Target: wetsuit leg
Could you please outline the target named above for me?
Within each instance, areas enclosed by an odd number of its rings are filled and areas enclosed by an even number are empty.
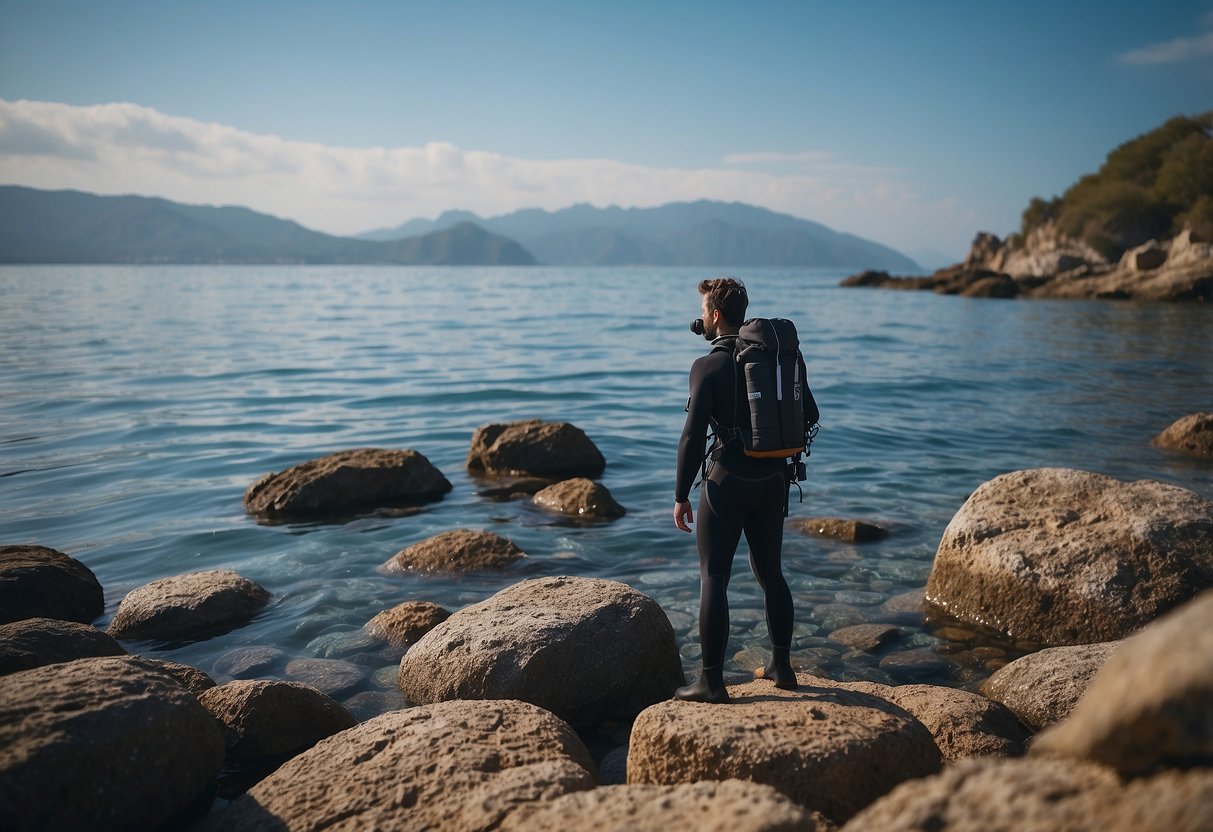
[[[783,501],[787,482],[780,476],[754,490],[759,498],[745,520],[744,532],[750,551],[750,566],[764,592],[766,619],[773,649],[772,661],[758,674],[775,682],[776,686],[783,688],[796,688],[795,674],[790,663],[790,649],[794,617],[792,596],[781,569],[781,552],[783,532]]]

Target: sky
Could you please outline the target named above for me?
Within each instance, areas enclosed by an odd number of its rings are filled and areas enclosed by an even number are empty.
[[[353,234],[459,208],[489,217],[532,206],[552,210],[579,203],[644,207],[697,199],[740,201],[802,217],[927,258],[928,251],[959,260],[977,231],[1008,234],[1033,196],[1051,197],[1099,167],[1109,150],[1177,115],[1213,111],[1213,0],[1144,3],[1118,0],[852,2],[567,2],[330,2],[282,1],[76,2],[0,0],[0,184],[162,197],[192,204],[242,205],[330,233]]]

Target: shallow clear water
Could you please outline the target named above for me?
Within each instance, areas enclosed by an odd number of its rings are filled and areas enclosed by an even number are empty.
[[[130,645],[208,671],[232,647],[269,644],[291,656],[337,657],[361,669],[364,678],[338,694],[363,715],[398,704],[393,686],[398,654],[366,643],[357,633],[375,613],[406,600],[425,599],[455,610],[526,577],[555,574],[607,577],[629,583],[659,601],[674,624],[689,672],[697,663],[697,563],[693,540],[671,525],[673,467],[690,363],[706,346],[686,329],[698,312],[697,269],[485,269],[237,267],[19,267],[0,270],[0,542],[50,545],[85,562],[107,591],[104,627],[127,591],[162,576],[221,567],[234,569],[274,592],[273,604],[248,626],[214,639],[169,649]],[[882,542],[854,546],[788,532],[783,559],[797,603],[796,660],[802,667],[836,677],[974,685],[989,672],[991,654],[879,610],[883,601],[924,585],[941,532],[974,487],[1002,472],[1045,465],[1085,468],[1127,479],[1158,478],[1213,498],[1213,466],[1155,450],[1148,439],[1184,413],[1213,409],[1213,309],[1197,305],[967,299],[922,293],[837,288],[841,272],[754,270],[742,273],[754,300],[750,314],[791,317],[798,323],[823,426],[814,448],[803,504],[792,503],[792,514],[870,518],[892,529]],[[629,513],[616,523],[584,526],[561,524],[519,502],[485,500],[463,467],[471,435],[483,423],[530,417],[572,422],[587,432],[609,460],[602,480]],[[413,514],[364,516],[341,524],[259,525],[242,511],[242,493],[261,474],[350,447],[414,448],[427,456],[455,485],[445,499]],[[489,529],[516,541],[530,556],[506,571],[452,576],[380,575],[376,568],[403,547],[452,528]],[[878,657],[846,656],[825,637],[834,627],[863,620],[899,620],[908,630],[892,653],[925,648],[955,664],[878,664]],[[760,594],[741,549],[731,586],[733,674],[751,671],[767,645]],[[269,672],[285,677],[285,658]]]

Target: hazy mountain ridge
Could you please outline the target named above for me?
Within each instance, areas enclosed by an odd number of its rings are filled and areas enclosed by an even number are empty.
[[[448,211],[433,220],[415,219],[393,229],[381,229],[358,236],[363,239],[387,240],[399,235],[438,231],[460,221],[473,221],[490,231],[518,241],[544,263],[555,265],[620,265],[856,267],[919,271],[918,263],[898,251],[855,235],[837,232],[821,224],[746,204],[703,200],[687,203],[673,203],[653,208],[597,208],[583,203],[553,212],[529,208],[486,219],[466,211]]]
[[[296,223],[242,208],[185,205],[158,198],[131,196],[103,196],[75,191],[44,191],[17,186],[0,186],[0,262],[17,263],[266,263],[448,265],[534,265],[536,259],[520,245],[469,223],[459,223],[429,234],[386,242],[361,240],[314,232]]]

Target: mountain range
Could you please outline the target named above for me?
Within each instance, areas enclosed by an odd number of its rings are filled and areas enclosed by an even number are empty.
[[[377,230],[358,235],[362,239],[383,241],[446,229],[460,222],[472,222],[496,234],[518,241],[541,262],[556,265],[657,265],[718,267],[741,266],[782,266],[919,270],[918,264],[900,252],[858,236],[837,232],[821,224],[745,204],[704,200],[686,203],[674,203],[652,208],[597,208],[583,203],[552,212],[530,208],[486,219],[466,211],[448,211],[434,220],[415,219],[394,228]]]
[[[723,267],[782,266],[870,269],[917,273],[919,264],[889,247],[806,220],[744,204],[709,201],[674,203],[654,208],[597,208],[583,204],[552,212],[531,208],[487,219],[465,211],[448,211],[434,220],[413,220],[398,227],[350,237],[328,235],[247,208],[186,205],[159,198],[97,195],[75,191],[46,191],[16,186],[0,186],[0,263],[264,263],[442,265],[637,265]]]

